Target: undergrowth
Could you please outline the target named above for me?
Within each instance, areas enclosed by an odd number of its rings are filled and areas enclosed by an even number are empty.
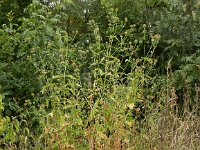
[[[161,35],[152,33],[146,24],[140,25],[129,25],[126,18],[122,21],[117,15],[117,10],[112,9],[107,18],[108,22],[106,32],[102,34],[101,29],[95,21],[91,20],[87,25],[89,34],[85,36],[86,41],[75,42],[77,31],[71,35],[61,28],[59,26],[61,15],[52,13],[49,7],[41,4],[36,0],[25,10],[30,14],[30,18],[23,18],[21,26],[17,29],[13,29],[12,18],[9,25],[0,30],[1,46],[1,63],[0,67],[1,71],[0,85],[0,141],[1,149],[6,149],[10,150],[19,149],[46,149],[73,150],[77,149],[86,150],[118,150],[122,149],[133,150],[138,150],[147,149],[151,150],[168,149],[178,150],[191,149],[200,149],[200,145],[199,94],[200,88],[196,85],[195,91],[192,91],[187,84],[184,86],[185,93],[182,97],[184,100],[181,106],[178,103],[179,96],[174,82],[173,81],[174,75],[170,70],[170,63],[166,70],[166,77],[158,78],[155,74],[155,66],[157,61],[154,55]]]

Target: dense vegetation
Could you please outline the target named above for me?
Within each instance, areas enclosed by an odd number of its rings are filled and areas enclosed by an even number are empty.
[[[196,0],[58,0],[29,0],[25,1],[19,0],[12,1],[8,0],[0,0],[0,122],[0,149],[58,149],[63,150],[67,149],[116,150],[124,149],[131,150],[156,150],[163,149],[184,150],[188,149],[195,150],[200,149],[200,35],[200,2]]]

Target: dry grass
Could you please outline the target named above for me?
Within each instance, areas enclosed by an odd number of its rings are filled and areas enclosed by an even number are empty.
[[[162,111],[159,110],[157,106],[153,111],[146,116],[146,120],[143,124],[144,128],[144,131],[138,134],[133,140],[131,145],[134,145],[127,150],[139,150],[143,149],[156,150],[199,150],[200,148],[200,119],[199,110],[200,106],[199,99],[200,95],[199,94],[200,88],[196,86],[196,93],[192,109],[191,108],[191,93],[189,88],[186,88],[184,95],[183,112],[181,113],[177,111],[179,106],[177,103],[178,98],[175,91],[175,88],[171,88],[170,92],[164,96],[165,101],[165,105]]]

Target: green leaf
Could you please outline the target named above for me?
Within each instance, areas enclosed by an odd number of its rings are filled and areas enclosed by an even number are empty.
[[[3,97],[3,96],[4,95],[0,94],[0,112],[4,110],[3,101],[2,103]]]

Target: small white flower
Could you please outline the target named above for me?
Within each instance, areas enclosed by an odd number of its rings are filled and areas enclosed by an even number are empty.
[[[49,115],[48,113],[49,117],[53,118],[53,113],[49,113]]]
[[[86,40],[86,43],[89,44],[89,40]]]

